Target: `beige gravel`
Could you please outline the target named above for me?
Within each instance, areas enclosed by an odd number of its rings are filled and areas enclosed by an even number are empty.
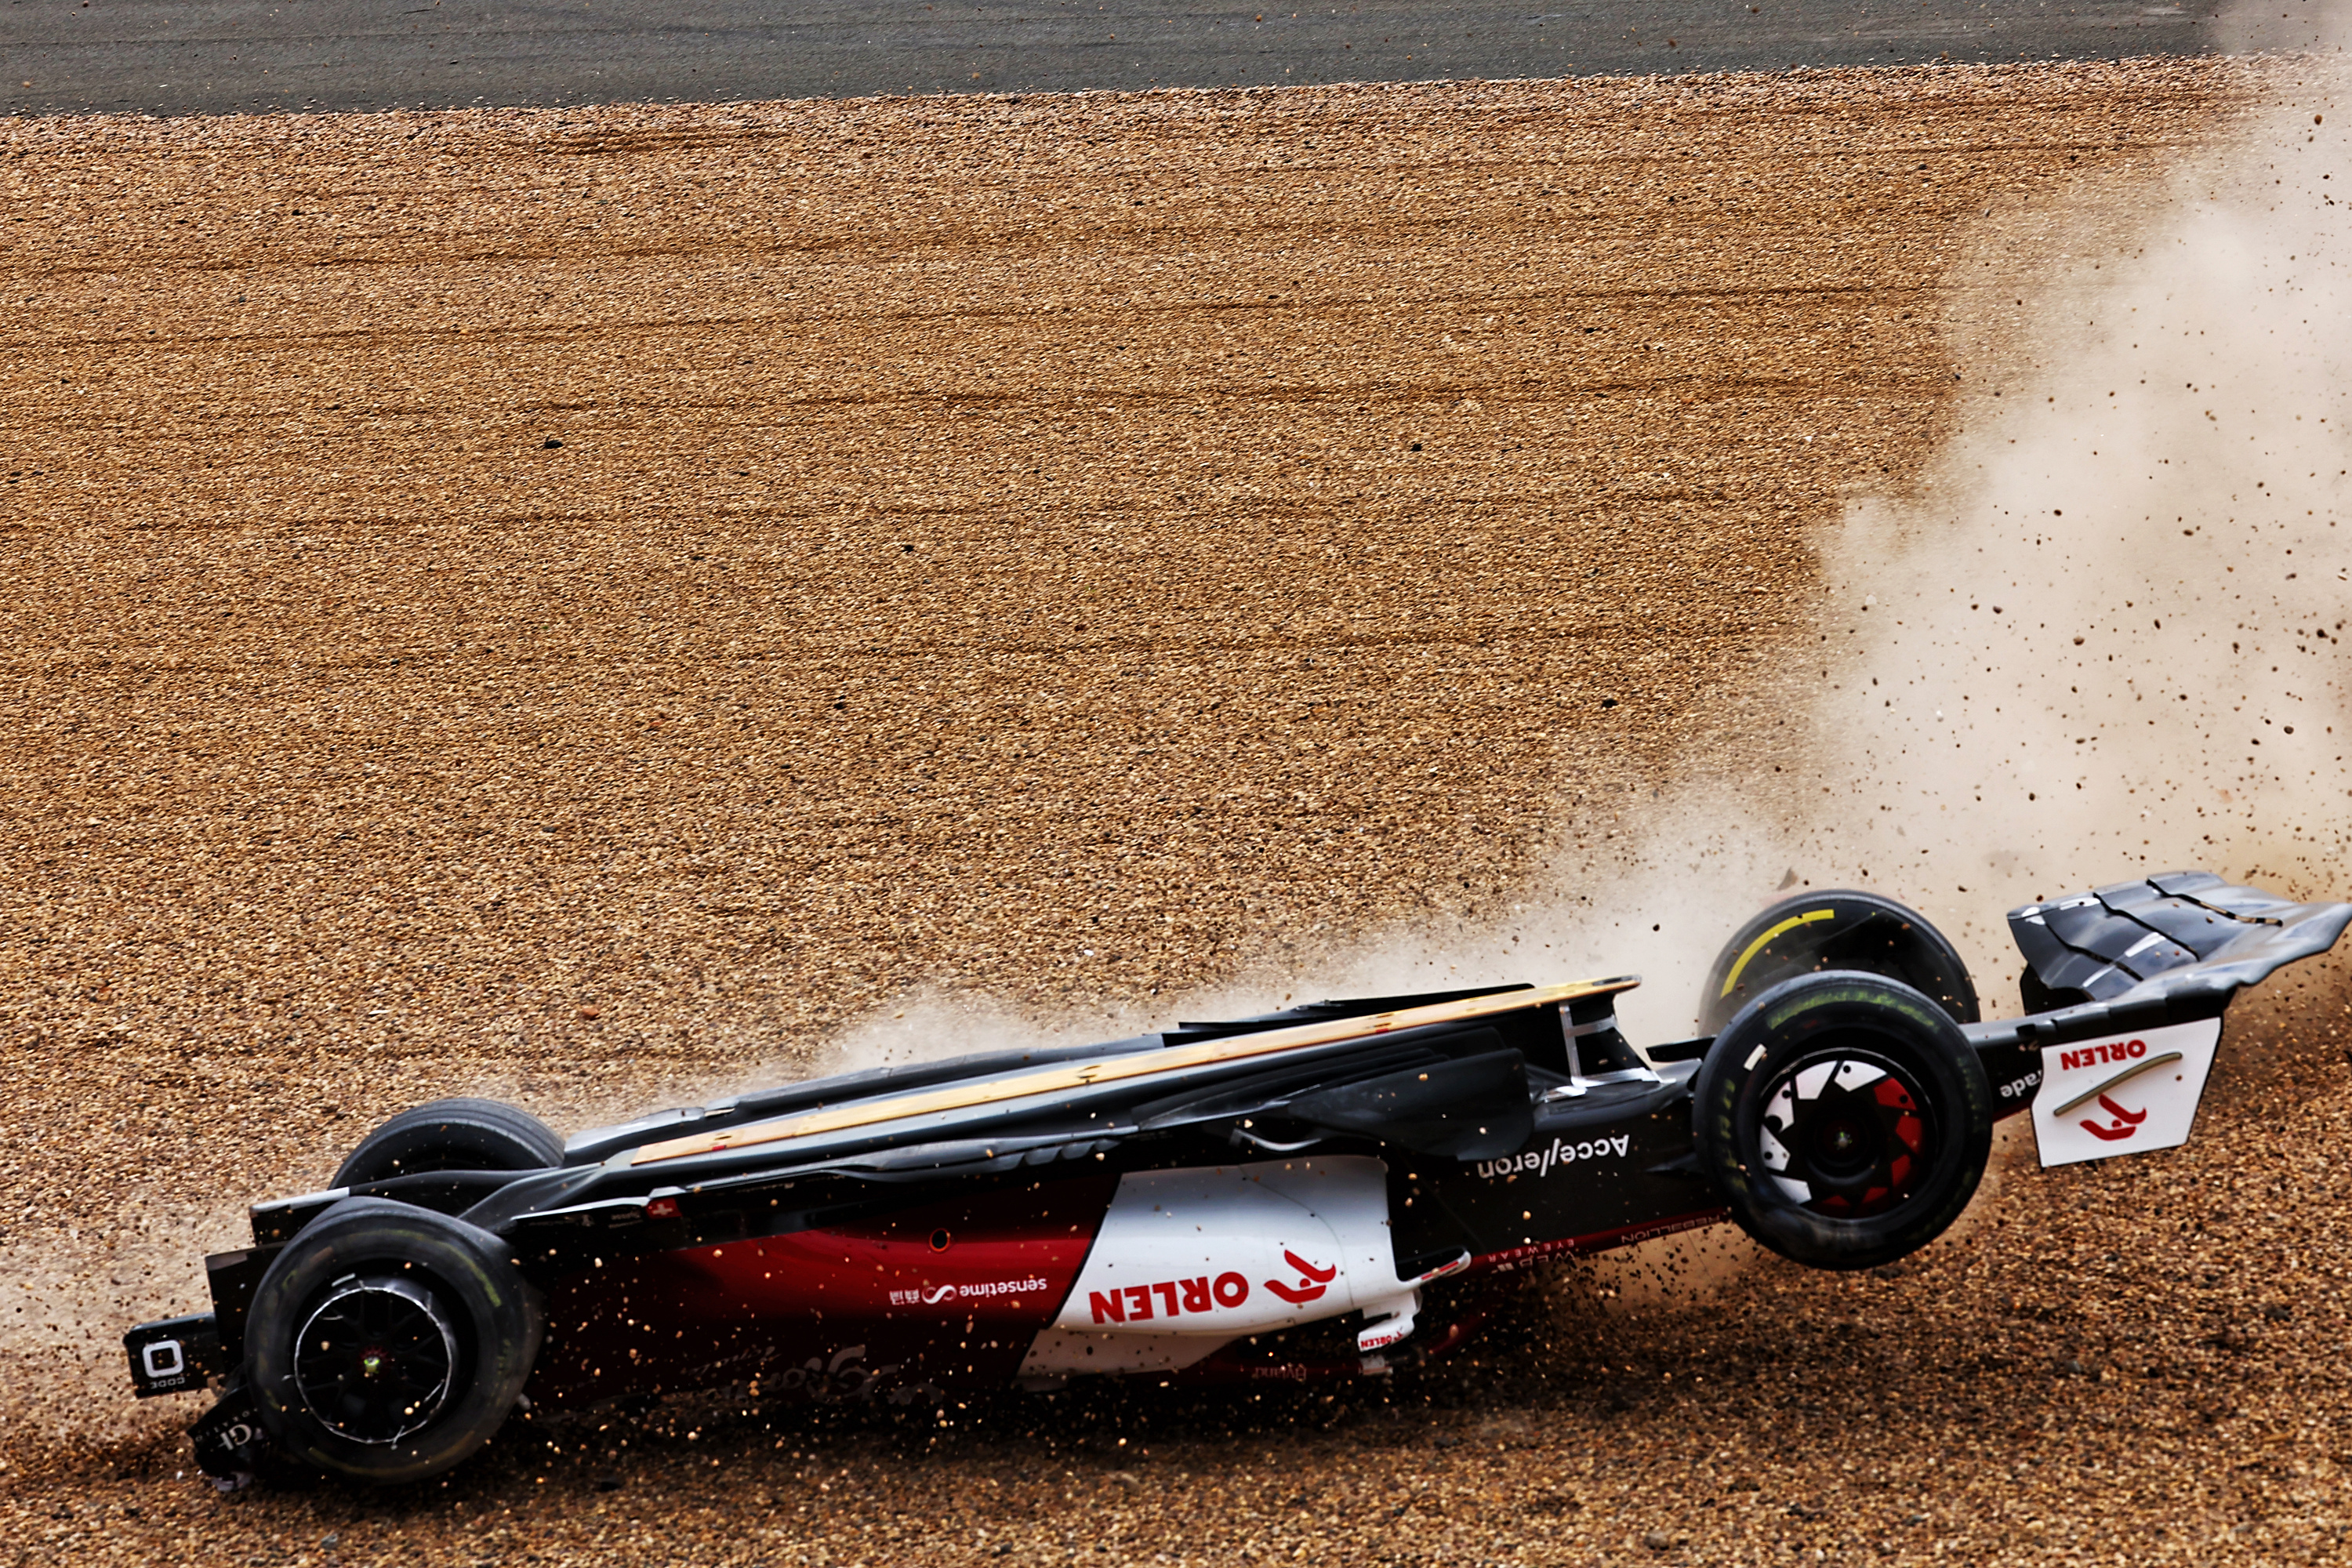
[[[2322,1558],[2347,1522],[2330,1148],[2342,1147],[2340,980],[2301,978],[2232,1029],[2259,1048],[2181,1155],[2003,1181],[1974,1229],[1906,1271],[1832,1280],[1699,1247],[1634,1293],[1622,1269],[1554,1279],[1456,1367],[1382,1392],[980,1402],[942,1428],[697,1403],[526,1433],[422,1495],[208,1493],[181,1477],[180,1409],[131,1406],[110,1340],[124,1321],[192,1303],[194,1250],[229,1242],[242,1200],[318,1183],[373,1120],[441,1092],[498,1091],[566,1125],[814,1059],[834,1030],[930,995],[1105,1024],[1373,932],[1491,913],[1577,837],[1626,830],[1669,770],[1798,764],[1802,729],[1776,676],[1810,640],[1813,533],[1853,491],[1903,489],[1951,417],[1951,331],[1999,332],[1990,294],[1955,305],[1946,268],[1990,216],[2029,280],[2041,218],[2135,189],[2257,90],[2231,67],[2135,64],[1214,94],[184,121],[0,121],[0,443],[5,446],[0,1046],[17,1092],[0,1115],[0,1344],[15,1371],[0,1445],[0,1561],[293,1563],[1517,1562]]]

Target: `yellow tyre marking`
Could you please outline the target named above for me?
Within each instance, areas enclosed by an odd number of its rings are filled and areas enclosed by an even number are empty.
[[[1349,1017],[1055,1067],[1012,1079],[950,1085],[939,1089],[852,1103],[785,1121],[677,1139],[646,1146],[634,1153],[631,1165],[779,1142],[892,1121],[1174,1071],[1361,1037],[1369,1037],[1433,1024],[1492,1016],[1631,989],[1639,984],[1638,976],[1623,976],[1465,999],[1382,1014]]]
[[[2052,1114],[2061,1117],[2069,1115],[2092,1100],[2145,1072],[2182,1059],[2183,1052],[2174,1051],[2147,1058],[2137,1064],[2057,1108]]]
[[[1804,924],[1833,919],[1835,914],[1834,910],[1823,910],[1801,914],[1776,924],[1753,941],[1741,953],[1732,967],[1719,994],[1719,997],[1731,994],[1742,972],[1758,952],[1776,938],[1789,931]]]

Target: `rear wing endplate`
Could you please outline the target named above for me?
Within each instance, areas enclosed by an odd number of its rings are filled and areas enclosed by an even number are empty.
[[[1963,1027],[2013,1109],[2031,1103],[2044,1166],[2173,1147],[2188,1139],[2218,1042],[2221,1016],[2234,994],[2284,965],[2330,951],[2352,921],[2352,903],[2299,903],[2204,872],[2168,873],[2011,911],[2011,928],[2030,966],[2023,987],[2029,998],[2057,1003],[2020,1017]]]

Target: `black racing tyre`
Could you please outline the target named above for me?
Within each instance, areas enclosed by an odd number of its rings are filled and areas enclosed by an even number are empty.
[[[375,1129],[344,1159],[331,1185],[341,1188],[406,1174],[453,1170],[522,1171],[548,1168],[562,1164],[563,1142],[541,1121],[520,1109],[487,1099],[457,1098],[431,1102],[399,1114]]]
[[[1695,1084],[1694,1132],[1697,1156],[1738,1223],[1762,1245],[1798,1262],[1831,1268],[1870,1268],[1906,1255],[1936,1239],[1966,1208],[1986,1169],[1995,1113],[1990,1085],[1974,1050],[1939,1004],[1909,986],[1865,973],[1830,971],[1785,980],[1742,1008],[1709,1046]]]
[[[247,1372],[260,1419],[281,1451],[294,1461],[348,1479],[379,1484],[415,1481],[451,1469],[488,1443],[515,1406],[538,1353],[543,1325],[541,1304],[499,1237],[447,1215],[382,1199],[351,1198],[337,1204],[285,1246],[256,1288],[245,1330]]]
[[[1910,986],[1935,1000],[1958,1024],[1979,1022],[1979,997],[1959,952],[1924,916],[1896,901],[1862,890],[1833,889],[1780,900],[1745,921],[1727,940],[1710,969],[1701,996],[1699,1032],[1716,1034],[1751,999],[1793,975],[1832,969],[1873,973]]]

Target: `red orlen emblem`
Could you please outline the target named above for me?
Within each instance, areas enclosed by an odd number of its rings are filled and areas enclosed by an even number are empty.
[[[1295,1288],[1275,1280],[1265,1280],[1265,1288],[1286,1301],[1295,1305],[1318,1300],[1325,1294],[1328,1285],[1338,1273],[1337,1266],[1319,1268],[1307,1261],[1294,1252],[1286,1250],[1285,1258],[1302,1276]]]
[[[2098,1096],[2098,1104],[2116,1120],[2111,1125],[2104,1126],[2090,1121],[2084,1121],[2080,1124],[2084,1130],[2105,1141],[2121,1141],[2131,1138],[2149,1113],[2145,1110],[2135,1112],[2123,1108],[2105,1094]]]

